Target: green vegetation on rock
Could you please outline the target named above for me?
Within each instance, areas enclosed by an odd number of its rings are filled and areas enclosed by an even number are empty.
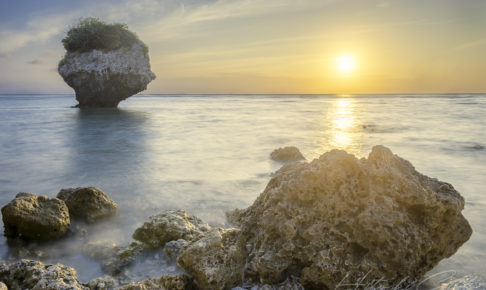
[[[129,48],[135,43],[140,41],[137,35],[133,32],[129,30],[127,24],[117,23],[109,24],[96,18],[89,17],[80,20],[80,22],[69,29],[66,37],[62,41],[64,47],[68,53],[75,52],[81,53],[96,50],[110,51],[125,47]],[[143,43],[145,53],[148,53],[148,47]]]

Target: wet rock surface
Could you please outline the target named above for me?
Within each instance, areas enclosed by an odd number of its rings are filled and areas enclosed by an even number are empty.
[[[281,162],[289,162],[296,161],[305,160],[305,158],[302,154],[297,147],[291,146],[287,147],[275,149],[270,156],[272,160],[278,161]]]
[[[105,52],[101,50],[94,50],[87,52],[68,52],[59,64],[58,71],[66,83],[75,90],[78,107],[115,107],[123,100],[146,89],[148,83],[155,79],[155,75],[150,69],[149,56],[143,43],[140,40],[129,47],[121,47],[115,50]]]
[[[2,215],[5,231],[5,235],[10,238],[14,238],[18,237],[35,240],[44,240],[58,238],[64,235],[70,226],[70,216],[65,202],[59,199],[30,193],[21,192],[9,203],[2,208]]]
[[[387,147],[375,146],[367,159],[359,159],[343,151],[334,150],[309,163],[296,163],[285,166],[270,180],[265,190],[250,207],[244,210],[236,210],[228,215],[231,221],[241,228],[240,239],[246,244],[248,261],[245,271],[245,278],[272,284],[280,282],[290,275],[300,277],[300,282],[307,288],[332,289],[344,283],[380,281],[376,286],[393,286],[406,280],[411,282],[421,277],[442,259],[451,256],[471,235],[472,229],[461,213],[464,206],[464,199],[451,185],[418,173],[409,162],[395,155]]]
[[[178,264],[194,278],[198,286],[202,289],[230,289],[241,284],[246,261],[245,248],[239,239],[241,232],[237,229],[231,229],[215,228],[204,234],[202,238],[193,241],[184,246],[181,250],[177,260]]]
[[[118,209],[118,205],[105,193],[101,190],[95,187],[81,187],[77,188],[73,188],[61,189],[57,196],[57,197],[65,202],[71,215],[82,218],[88,222],[93,222],[115,215]]]
[[[185,211],[181,210],[173,211],[166,211],[160,214],[150,217],[148,221],[144,223],[141,227],[137,228],[133,235],[133,238],[146,244],[153,248],[163,247],[167,242],[180,239],[187,240],[191,240],[196,237],[209,230],[210,228],[208,224],[204,223],[198,218],[193,216],[189,216]]]
[[[168,290],[187,290],[196,289],[192,282],[192,279],[186,275],[182,274],[177,275],[167,275],[156,278],[152,278],[141,281],[131,283],[118,288],[120,290],[149,290],[153,289]]]
[[[32,289],[35,290],[47,289],[72,290],[85,290],[89,289],[81,284],[77,278],[76,271],[72,268],[61,264],[49,265],[38,261],[28,260],[21,260],[16,262],[1,264],[0,267],[0,280],[4,282],[10,290]]]

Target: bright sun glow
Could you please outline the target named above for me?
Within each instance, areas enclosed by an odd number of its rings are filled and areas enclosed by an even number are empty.
[[[341,73],[345,73],[348,74],[354,71],[356,63],[355,60],[354,56],[346,54],[347,55],[342,55],[336,59],[337,67],[337,68]]]

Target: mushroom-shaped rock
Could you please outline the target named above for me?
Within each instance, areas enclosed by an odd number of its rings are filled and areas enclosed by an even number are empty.
[[[178,264],[193,277],[201,289],[231,289],[241,284],[246,261],[245,245],[239,242],[240,231],[233,228],[229,229],[215,228],[204,234],[200,239],[191,242],[183,247],[177,260]]]
[[[90,289],[80,283],[77,277],[76,271],[72,268],[61,264],[49,265],[38,261],[30,260],[21,260],[13,263],[5,263],[0,265],[0,280],[4,282],[8,287],[8,289],[32,289],[36,290],[47,289],[72,290],[86,290]]]
[[[306,287],[324,289],[334,289],[340,284],[377,282],[376,287],[390,287],[405,281],[411,282],[420,278],[441,260],[454,254],[461,245],[468,240],[472,232],[470,225],[461,213],[464,206],[464,199],[450,184],[422,175],[407,161],[395,155],[387,147],[375,146],[367,158],[358,159],[352,155],[340,150],[334,150],[309,163],[292,163],[279,170],[269,182],[265,190],[249,208],[228,213],[230,220],[241,228],[241,237],[249,250],[245,276],[264,283],[275,284],[291,276],[300,277],[300,282]]]
[[[296,161],[305,160],[305,158],[296,146],[289,146],[287,147],[275,149],[270,156],[272,160],[278,161],[281,162],[291,162]]]
[[[105,218],[115,215],[118,208],[117,204],[105,193],[101,190],[95,187],[81,187],[77,188],[73,188],[61,189],[56,198],[63,200],[66,204],[70,212],[73,216],[82,218],[89,222],[93,222]]]
[[[200,234],[209,230],[210,226],[195,216],[190,216],[183,210],[170,210],[154,216],[151,216],[148,221],[144,223],[141,227],[137,228],[133,235],[133,238],[146,244],[153,248],[163,247],[167,242],[180,239],[191,240],[195,237],[200,235]]]
[[[70,218],[68,209],[64,201],[59,199],[30,193],[21,192],[9,203],[2,208],[2,218],[4,223],[5,235],[9,238],[13,238],[20,237],[35,240],[44,240],[58,238],[64,235],[70,226]]]
[[[123,100],[146,89],[148,84],[155,78],[155,73],[151,72],[147,46],[132,32],[128,30],[126,25],[120,24],[108,24],[93,18],[87,18],[69,30],[66,37],[62,41],[67,52],[58,65],[58,71],[66,83],[75,90],[78,107],[115,107]]]

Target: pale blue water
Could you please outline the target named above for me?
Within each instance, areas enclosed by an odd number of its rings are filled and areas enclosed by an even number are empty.
[[[150,215],[169,209],[182,208],[214,224],[224,224],[224,212],[236,207],[243,208],[251,204],[268,182],[270,174],[281,165],[268,159],[270,152],[277,147],[295,145],[310,160],[333,148],[342,148],[359,156],[366,156],[373,145],[382,144],[409,161],[422,173],[453,184],[466,199],[465,215],[473,227],[473,236],[454,256],[442,262],[434,271],[452,270],[462,274],[476,273],[486,275],[486,110],[486,95],[428,95],[290,96],[257,95],[207,96],[135,96],[121,103],[119,109],[80,110],[69,107],[76,104],[73,95],[0,95],[0,205],[7,204],[19,191],[29,191],[54,197],[61,188],[92,185],[103,189],[120,205],[119,214],[115,219],[87,228],[87,232],[52,244],[56,250],[52,253],[42,254],[46,262],[61,262],[76,268],[83,282],[101,274],[98,263],[82,256],[79,250],[82,245],[94,241],[122,244],[128,242],[134,229]],[[141,266],[134,279],[175,270],[164,261]],[[5,259],[16,257],[2,236],[0,240],[0,254]]]

